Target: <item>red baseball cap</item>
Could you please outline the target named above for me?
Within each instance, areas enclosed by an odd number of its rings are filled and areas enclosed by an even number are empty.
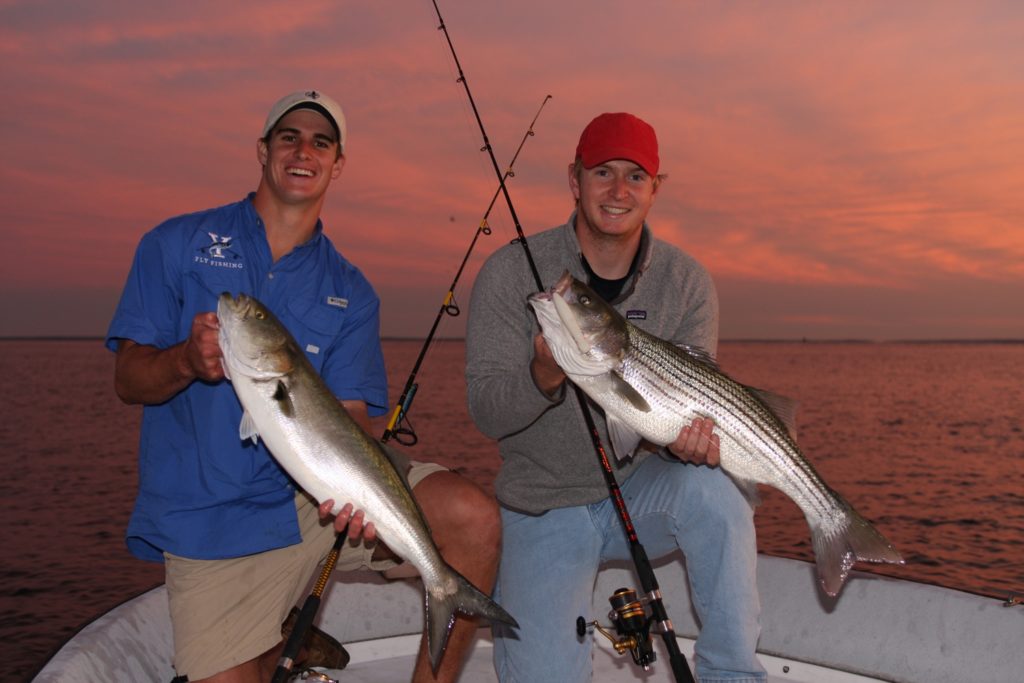
[[[582,160],[584,168],[589,168],[613,159],[626,159],[636,163],[652,176],[656,176],[659,169],[658,145],[655,131],[648,123],[629,113],[603,113],[592,120],[582,132],[576,151],[575,158]]]

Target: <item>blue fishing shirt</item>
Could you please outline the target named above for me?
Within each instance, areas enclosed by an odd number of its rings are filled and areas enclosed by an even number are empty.
[[[145,235],[141,240],[104,344],[115,352],[121,339],[165,349],[188,338],[195,314],[215,310],[220,293],[253,295],[271,310],[291,332],[338,399],[365,401],[372,417],[387,411],[387,383],[379,337],[379,300],[368,280],[337,251],[318,223],[314,237],[274,263],[263,224],[252,203],[253,195],[231,205],[170,219]],[[139,449],[139,492],[126,534],[129,551],[143,559],[162,561],[162,550],[193,559],[231,558],[287,546],[301,541],[294,505],[295,486],[263,445],[239,439],[242,409],[229,380],[212,383],[196,381],[163,404],[144,406]]]

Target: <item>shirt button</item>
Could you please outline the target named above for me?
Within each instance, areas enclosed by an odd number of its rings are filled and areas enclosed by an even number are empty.
[[[268,273],[268,279],[272,279],[271,280],[274,278],[274,274],[271,272],[272,273]]]

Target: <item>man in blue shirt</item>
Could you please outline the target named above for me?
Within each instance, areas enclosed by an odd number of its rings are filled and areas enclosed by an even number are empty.
[[[144,405],[140,445],[139,492],[127,533],[128,548],[140,558],[164,562],[174,634],[176,671],[192,681],[267,681],[282,649],[280,625],[333,543],[334,531],[348,527],[350,541],[339,561],[339,569],[394,567],[398,558],[375,540],[375,530],[363,513],[346,504],[332,525],[320,525],[333,501],[318,506],[295,486],[261,443],[242,442],[237,429],[243,412],[221,366],[215,301],[222,291],[251,294],[268,306],[297,339],[324,380],[356,421],[371,432],[370,417],[386,413],[388,396],[379,333],[379,300],[365,277],[337,251],[323,231],[319,217],[327,189],[343,170],[348,139],[344,114],[335,101],[316,90],[288,94],[272,107],[256,149],[262,172],[257,190],[238,203],[170,219],[143,236],[105,343],[116,352],[115,389],[123,402]],[[501,525],[493,499],[469,481],[436,465],[410,462],[407,476],[443,556],[452,566],[485,592],[493,588]],[[422,649],[413,681],[454,681],[475,628],[460,616],[435,679]]]

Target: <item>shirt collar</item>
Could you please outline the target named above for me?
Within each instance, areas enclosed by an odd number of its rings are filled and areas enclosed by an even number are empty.
[[[259,233],[266,242],[266,229],[263,221],[256,210],[254,204],[255,192],[250,192],[243,203],[245,208],[246,215],[248,220],[244,222],[246,227],[251,227]],[[295,247],[294,252],[312,247],[318,244],[323,237],[323,227],[322,220],[318,218],[314,231],[310,239],[303,243]]]
[[[642,228],[641,239],[638,251],[638,256],[634,259],[637,267],[623,287],[619,296],[616,300],[621,300],[631,295],[635,288],[637,282],[649,266],[653,252],[653,235],[646,220]],[[583,263],[581,248],[575,230],[577,212],[573,211],[564,227],[570,245],[571,253],[576,254],[577,277],[586,277],[587,271]]]

